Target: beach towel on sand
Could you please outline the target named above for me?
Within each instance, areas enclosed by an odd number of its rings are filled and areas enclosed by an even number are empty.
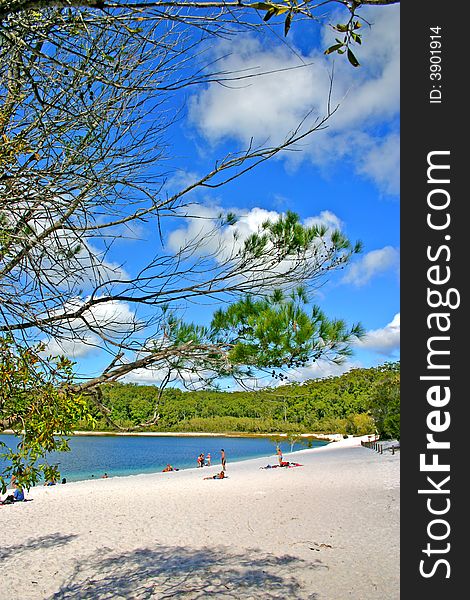
[[[282,462],[281,465],[269,465],[269,464],[264,467],[259,467],[262,469],[272,469],[281,467],[288,468],[303,466],[303,465],[299,463],[287,462]]]

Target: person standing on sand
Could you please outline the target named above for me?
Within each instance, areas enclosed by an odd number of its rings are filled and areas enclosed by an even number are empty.
[[[211,457],[210,453],[207,453],[206,458],[206,464],[207,466],[211,466]]]
[[[278,445],[276,450],[278,458],[279,464],[280,465],[282,464],[283,458],[282,451],[279,445]]]
[[[223,471],[227,470],[226,469],[226,461],[225,450],[223,449],[221,449],[221,462]]]

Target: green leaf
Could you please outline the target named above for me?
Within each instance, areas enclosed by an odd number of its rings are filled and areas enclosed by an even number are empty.
[[[290,29],[292,21],[292,12],[289,12],[286,18],[285,23],[284,32],[284,34],[286,37]]]
[[[348,25],[344,24],[338,24],[332,28],[340,32],[347,32],[348,30]]]
[[[339,50],[343,45],[343,43],[339,43],[330,47],[326,50],[324,52],[325,55],[328,55]]]
[[[274,6],[270,3],[261,2],[257,2],[250,5],[252,9],[253,8],[259,10],[271,10],[273,7]]]
[[[351,32],[351,36],[354,41],[358,44],[361,45],[362,43],[361,39],[361,35],[353,32]]]
[[[349,61],[354,67],[358,67],[360,63],[359,63],[357,59],[351,50],[348,48],[347,52],[347,56]]]
[[[277,10],[276,8],[272,8],[268,10],[263,19],[266,22],[270,20],[273,16],[277,14]]]

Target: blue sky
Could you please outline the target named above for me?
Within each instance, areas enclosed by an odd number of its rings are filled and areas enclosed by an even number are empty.
[[[182,116],[172,131],[167,188],[169,193],[211,169],[216,159],[228,153],[246,148],[250,141],[273,144],[280,141],[311,111],[312,117],[325,114],[330,78],[333,72],[332,105],[340,104],[325,130],[312,134],[292,153],[287,153],[268,162],[243,177],[215,190],[194,193],[192,214],[214,214],[220,210],[232,210],[239,216],[240,231],[251,232],[267,216],[274,218],[287,210],[297,212],[304,223],[318,220],[339,228],[353,241],[362,240],[364,249],[345,270],[333,274],[313,299],[331,317],[344,318],[348,323],[361,322],[369,335],[354,348],[354,355],[340,369],[327,364],[315,365],[290,374],[293,381],[336,374],[355,366],[374,366],[399,357],[399,244],[399,4],[386,7],[363,9],[362,13],[373,25],[363,29],[363,45],[355,51],[361,66],[355,70],[343,56],[323,56],[323,50],[334,42],[334,33],[329,27],[301,22],[293,23],[288,42],[265,31],[264,35],[246,34],[231,41],[223,40],[213,42],[204,59],[222,57],[217,66],[228,71],[247,69],[253,72],[279,71],[226,87],[214,83],[186,91]],[[106,259],[129,273],[134,272],[145,256],[155,253],[156,232],[141,225],[134,232],[134,238],[117,243]],[[93,375],[106,365],[108,359],[96,349],[87,351],[78,344],[69,352],[82,374]],[[164,231],[166,249],[177,250],[183,238],[200,227],[198,220],[179,218],[166,223]],[[207,324],[216,305],[187,307],[185,319]],[[156,382],[155,374],[138,372],[127,379],[143,383]],[[130,311],[129,307],[119,306],[120,315]],[[333,15],[330,22],[339,22]]]

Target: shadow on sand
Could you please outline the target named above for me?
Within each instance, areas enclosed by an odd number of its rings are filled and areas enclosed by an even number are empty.
[[[0,559],[1,561],[17,557],[19,554],[31,551],[31,550],[53,548],[68,543],[78,536],[73,534],[65,535],[57,533],[43,536],[33,539],[26,540],[24,544],[19,544],[12,546],[4,546],[0,548]]]
[[[185,547],[173,547],[157,546],[152,549],[140,549],[118,555],[109,549],[104,549],[84,560],[76,562],[74,571],[65,581],[59,590],[46,600],[69,599],[131,599],[135,600],[152,599],[164,600],[171,599],[200,600],[204,599],[229,600],[298,600],[314,600],[319,597],[310,590],[306,590],[299,575],[302,570],[326,568],[320,560],[307,561],[291,556],[278,557],[251,550],[235,553],[224,547],[207,547],[200,549],[189,549]]]

